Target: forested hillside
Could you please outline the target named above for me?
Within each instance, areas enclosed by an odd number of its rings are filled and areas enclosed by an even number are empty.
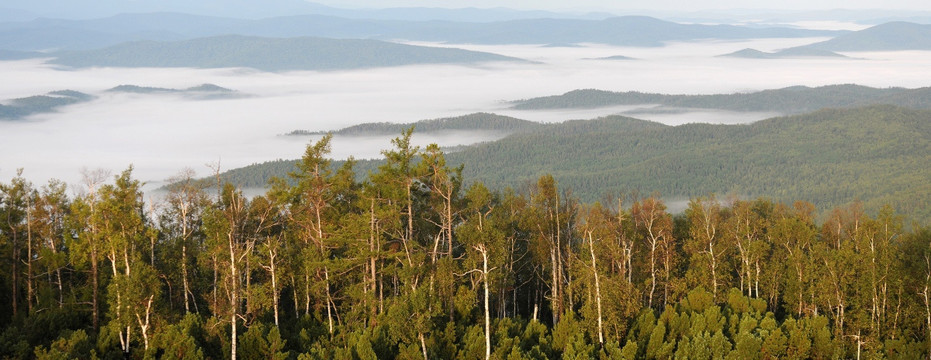
[[[464,182],[481,181],[493,189],[522,188],[544,174],[552,174],[584,202],[597,201],[608,195],[649,194],[656,191],[670,198],[703,196],[712,193],[750,198],[762,196],[785,202],[803,200],[815,203],[823,211],[859,200],[868,209],[874,211],[888,204],[912,220],[931,221],[931,183],[922,179],[931,179],[931,112],[888,106],[873,106],[864,108],[823,110],[808,114],[770,119],[747,125],[690,124],[673,127],[632,118],[612,117],[544,125],[535,130],[510,136],[497,141],[464,147],[447,155],[450,164],[464,164]],[[293,160],[281,160],[229,171],[223,178],[246,187],[263,187],[272,176],[284,177],[293,167]],[[364,175],[378,164],[362,161]]]
[[[0,358],[313,359],[590,359],[664,359],[668,358],[757,359],[923,358],[931,353],[931,231],[906,227],[890,208],[871,213],[858,204],[834,209],[824,221],[816,221],[815,204],[797,201],[791,205],[763,200],[725,201],[714,196],[693,198],[683,215],[671,216],[659,197],[639,197],[631,201],[582,202],[551,175],[539,176],[521,192],[492,190],[481,183],[464,184],[461,172],[436,146],[412,147],[409,130],[394,141],[381,166],[364,182],[357,182],[351,161],[336,169],[327,158],[331,136],[309,145],[289,180],[276,180],[266,194],[249,199],[230,183],[208,193],[182,172],[163,203],[144,204],[140,183],[129,169],[112,178],[99,172],[87,172],[78,196],[68,197],[65,184],[53,180],[39,188],[20,176],[0,185],[0,286]],[[629,135],[666,129],[660,125],[629,119],[606,120],[602,123],[626,123]],[[927,131],[927,122],[915,123],[903,117],[875,121],[912,131]],[[700,127],[681,127],[684,133],[698,132],[725,147],[724,141]],[[816,120],[817,114],[783,121],[794,127]],[[579,127],[599,127],[598,123],[578,122]],[[876,130],[860,126],[865,135]]]
[[[368,123],[356,125],[333,131],[319,131],[315,132],[303,130],[295,130],[286,135],[323,135],[330,133],[336,136],[362,136],[395,135],[399,134],[413,126],[417,133],[425,133],[449,131],[490,131],[508,134],[527,131],[541,127],[540,123],[489,113],[475,113],[456,117],[424,120],[413,123]]]
[[[797,86],[779,89],[745,93],[702,95],[674,95],[634,92],[614,92],[592,89],[571,91],[561,95],[514,101],[512,108],[523,110],[572,108],[592,108],[622,105],[645,105],[650,104],[681,108],[719,109],[737,111],[755,111],[776,112],[786,114],[798,114],[826,108],[843,108],[884,104],[926,109],[931,107],[931,88],[908,89],[902,88],[888,88],[880,89],[848,84],[849,85],[832,85],[812,88],[803,86]]]
[[[94,96],[76,91],[70,90],[60,90],[51,92],[45,95],[39,95],[9,100],[4,104],[0,104],[0,121],[5,120],[17,120],[35,114],[55,111],[61,107],[88,101],[92,100]]]
[[[545,173],[550,173],[586,201],[594,201],[606,194],[637,192],[647,194],[656,191],[669,196],[693,197],[713,192],[748,197],[766,196],[782,201],[803,200],[816,202],[823,210],[861,199],[867,208],[875,210],[885,204],[893,205],[900,211],[924,220],[931,219],[931,183],[921,180],[931,178],[931,112],[884,106],[843,110],[823,110],[805,115],[765,120],[748,125],[723,125],[693,124],[671,127],[654,124],[648,126],[637,120],[626,118],[608,118],[594,122],[568,122],[530,133],[515,135],[492,143],[480,144],[449,155],[450,163],[465,164],[464,178],[483,181],[493,188],[522,185]],[[583,131],[577,124],[592,127]]]

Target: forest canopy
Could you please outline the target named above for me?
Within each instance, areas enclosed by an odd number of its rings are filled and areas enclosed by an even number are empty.
[[[384,162],[363,181],[357,179],[352,160],[335,167],[328,158],[331,136],[310,145],[287,179],[276,179],[265,194],[247,199],[237,187],[217,181],[213,189],[200,188],[189,170],[180,174],[161,203],[146,204],[132,167],[111,178],[103,172],[86,172],[78,195],[68,196],[65,184],[54,180],[38,188],[20,175],[0,187],[0,246],[3,250],[0,301],[0,358],[141,358],[411,359],[422,358],[501,359],[595,358],[808,359],[868,358],[912,359],[931,355],[931,230],[903,225],[902,216],[888,207],[878,212],[866,212],[860,204],[836,208],[822,221],[816,220],[816,203],[722,198],[711,194],[691,199],[683,215],[671,215],[657,193],[627,201],[582,202],[554,176],[544,175],[522,191],[487,187],[481,182],[463,183],[463,167],[452,166],[437,146],[413,147],[407,130],[384,153]]]

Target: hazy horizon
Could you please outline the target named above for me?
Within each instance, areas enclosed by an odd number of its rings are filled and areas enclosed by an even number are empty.
[[[874,1],[864,0],[843,1],[835,0],[786,0],[776,5],[770,2],[732,0],[708,1],[659,0],[647,2],[622,2],[603,0],[579,0],[571,3],[555,0],[543,0],[531,2],[515,0],[330,0],[230,0],[222,2],[193,2],[181,0],[101,0],[91,3],[62,0],[7,0],[0,8],[7,11],[0,15],[0,20],[26,20],[42,17],[69,19],[85,19],[107,17],[123,13],[171,12],[250,19],[307,14],[320,14],[366,18],[394,18],[400,20],[441,20],[486,21],[472,14],[454,14],[448,11],[461,10],[481,10],[487,16],[496,11],[495,18],[501,20],[536,17],[543,13],[567,17],[595,17],[629,15],[642,15],[676,17],[724,17],[740,15],[770,16],[792,14],[811,16],[812,12],[831,17],[882,17],[891,15],[904,16],[931,16],[931,3],[917,0],[888,0],[879,5]],[[834,18],[805,20],[843,20]]]

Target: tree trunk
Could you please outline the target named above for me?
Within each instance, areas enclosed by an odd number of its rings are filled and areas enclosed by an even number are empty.
[[[238,291],[239,275],[237,271],[234,240],[232,234],[233,233],[228,234],[230,259],[231,298],[230,309],[231,333],[231,360],[237,360],[237,320],[239,300],[238,295]]]
[[[19,280],[19,270],[18,265],[21,260],[19,255],[20,251],[17,236],[17,231],[11,222],[10,224],[10,228],[12,236],[11,242],[12,242],[11,266],[12,274],[12,280],[11,285],[12,289],[12,315],[14,319],[17,315],[18,311],[18,304],[19,290],[18,286]]]
[[[650,253],[650,261],[651,287],[648,298],[648,308],[652,308],[652,302],[656,286],[656,258],[657,240],[653,233],[652,228],[652,218],[649,226],[650,244],[651,248]]]
[[[422,352],[424,357],[424,360],[428,360],[428,356],[426,347],[425,342],[424,334],[421,332],[422,333],[418,333],[418,335],[421,345]]]
[[[551,250],[551,254],[552,270],[552,291],[551,308],[553,312],[552,316],[554,325],[558,322],[559,318],[559,299],[560,297],[559,290],[558,265],[556,258],[557,249],[554,246]]]
[[[491,346],[490,338],[491,334],[490,327],[489,302],[488,270],[488,261],[487,250],[482,244],[479,249],[479,250],[483,258],[483,268],[482,272],[483,276],[484,296],[484,320],[485,326],[484,330],[485,344],[485,360],[490,360]]]
[[[717,288],[718,284],[716,274],[716,269],[717,265],[714,250],[713,241],[709,241],[709,251],[711,262],[712,287],[713,291],[713,298],[717,301]]]
[[[278,327],[279,325],[279,290],[277,286],[276,259],[277,253],[272,251],[270,246],[269,250],[270,256],[270,269],[272,286],[273,300],[273,305],[275,326]]]
[[[304,305],[304,314],[309,316],[310,304],[310,278],[309,274],[310,270],[305,264],[304,284],[305,286],[304,292],[305,298]]]
[[[556,246],[555,250],[556,264],[555,273],[556,271],[556,287],[558,290],[558,297],[553,297],[557,304],[557,312],[554,316],[554,327],[563,313],[563,299],[564,293],[562,285],[563,283],[562,247],[561,242],[561,224],[559,214],[559,196],[558,191],[556,191],[555,212],[555,216],[556,230],[555,234],[556,238]]]
[[[589,230],[588,234],[590,246],[590,253],[592,261],[592,269],[594,277],[596,296],[597,313],[598,335],[599,345],[604,343],[602,316],[602,306],[599,277],[596,264],[592,234]],[[652,300],[652,291],[651,289],[650,299]],[[653,276],[655,282],[655,272]]]
[[[185,314],[190,314],[189,303],[189,295],[190,291],[188,281],[187,261],[186,240],[182,239],[182,255],[181,259],[182,265],[182,278],[184,298],[184,302]]]
[[[32,222],[31,215],[30,206],[27,202],[26,220],[27,232],[27,259],[26,263],[27,267],[26,279],[27,289],[27,308],[28,314],[32,314],[33,309],[32,309],[34,293],[33,282],[33,268],[32,270],[33,261],[32,227],[31,226]]]
[[[931,257],[926,256],[926,279],[923,291],[922,292],[925,307],[926,319],[926,328],[928,343],[928,358],[931,359],[931,292],[929,292],[929,284],[931,284]]]
[[[298,283],[297,283],[293,273],[292,273],[290,277],[291,278],[292,290],[293,304],[295,319],[300,319],[300,314],[299,297],[297,289],[298,289]]]
[[[99,293],[98,295],[99,284],[98,257],[96,245],[96,239],[92,240],[91,249],[91,264],[92,290],[92,306],[93,310],[92,322],[95,332],[99,330],[99,306],[98,301]]]
[[[145,311],[145,321],[143,322],[141,316],[137,313],[135,314],[143,337],[144,343],[144,349],[148,350],[149,346],[149,342],[148,331],[150,324],[151,306],[155,295],[151,295],[148,300]]]
[[[333,335],[334,331],[333,317],[332,312],[332,300],[330,290],[330,282],[328,269],[325,265],[324,270],[325,281],[327,304],[327,311],[328,327],[330,335]]]

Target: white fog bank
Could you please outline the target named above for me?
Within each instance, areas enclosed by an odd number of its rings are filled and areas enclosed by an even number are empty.
[[[508,46],[456,46],[473,50],[488,51],[535,61],[528,64],[491,63],[474,66],[412,66],[352,71],[269,73],[243,69],[142,69],[98,68],[63,71],[34,60],[0,62],[0,99],[25,97],[68,88],[100,96],[96,100],[18,121],[0,121],[0,181],[7,182],[21,166],[28,178],[39,185],[54,177],[75,184],[81,168],[106,168],[116,173],[134,163],[137,178],[155,183],[189,166],[204,176],[209,172],[205,164],[220,161],[224,170],[281,158],[297,158],[302,154],[307,140],[278,136],[293,130],[331,130],[367,122],[407,123],[427,119],[456,116],[483,111],[543,122],[599,117],[633,110],[638,107],[618,107],[598,109],[519,112],[507,109],[507,101],[553,95],[584,88],[682,94],[732,93],[801,85],[814,86],[849,83],[878,87],[921,87],[931,85],[931,52],[919,51],[847,54],[849,59],[798,59],[758,60],[715,57],[749,47],[769,51],[811,43],[822,39],[770,39],[754,41],[678,43],[659,48],[632,48],[591,45],[579,47]],[[253,96],[248,98],[224,100],[192,100],[170,95],[105,94],[104,90],[123,84],[181,89],[208,82]],[[643,114],[638,117],[674,125],[691,122],[740,123],[756,121],[771,115],[709,112],[679,114]],[[369,157],[388,146],[388,138],[338,141],[333,145],[333,157]],[[448,146],[495,139],[487,133],[422,139]],[[611,56],[627,56],[636,60],[589,60]]]

